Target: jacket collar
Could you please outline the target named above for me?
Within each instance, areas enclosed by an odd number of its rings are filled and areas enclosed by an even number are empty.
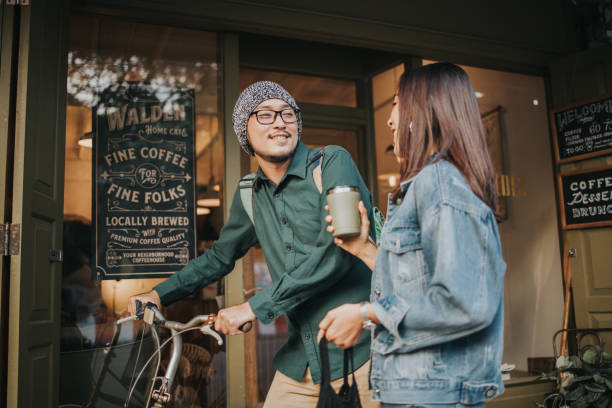
[[[400,188],[401,194],[400,192],[399,197],[403,197],[405,194],[411,182],[416,175],[400,183]],[[437,161],[440,156],[440,154],[438,150],[431,155],[427,158],[426,162],[426,166],[431,164]],[[446,157],[447,156],[443,156],[442,158]]]

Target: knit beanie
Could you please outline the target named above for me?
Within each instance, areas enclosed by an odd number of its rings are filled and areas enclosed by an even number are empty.
[[[244,151],[251,155],[255,155],[248,141],[247,134],[247,124],[250,116],[254,109],[261,103],[266,100],[273,99],[280,99],[286,102],[296,111],[298,128],[298,138],[301,138],[302,126],[302,119],[299,113],[299,108],[294,99],[282,86],[274,82],[268,81],[260,81],[254,83],[245,89],[238,98],[235,105],[232,116],[233,126],[239,142]]]

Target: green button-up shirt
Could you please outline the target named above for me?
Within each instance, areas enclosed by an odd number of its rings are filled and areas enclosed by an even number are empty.
[[[312,158],[318,149],[309,149],[300,141],[288,169],[277,186],[258,169],[253,186],[253,213],[255,225],[251,222],[243,206],[238,189],[234,195],[229,218],[213,246],[173,276],[155,287],[164,305],[182,298],[223,277],[233,269],[235,262],[257,243],[261,245],[273,282],[249,300],[252,310],[260,321],[268,323],[283,314],[287,315],[289,339],[274,358],[275,367],[289,377],[301,382],[308,365],[315,383],[320,382],[321,372],[317,340],[318,324],[328,311],[344,303],[355,303],[369,300],[371,271],[360,261],[334,244],[332,235],[326,231],[326,190],[337,185],[357,186],[371,219],[371,196],[349,153],[340,147],[330,146],[325,149],[322,161],[323,195],[317,189],[312,176],[313,167]],[[331,379],[341,378],[343,369],[343,352],[332,343],[329,347]],[[369,333],[364,332],[354,350],[354,367],[358,368],[369,359]]]

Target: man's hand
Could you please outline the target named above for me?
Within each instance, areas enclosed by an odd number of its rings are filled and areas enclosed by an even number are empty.
[[[135,295],[130,297],[128,301],[128,312],[132,315],[136,315],[136,300],[139,300],[142,304],[143,308],[148,302],[154,303],[159,310],[161,307],[161,302],[160,298],[158,294],[155,290],[151,290],[151,291]]]
[[[231,307],[219,310],[217,314],[214,329],[219,332],[230,335],[245,334],[240,329],[246,322],[253,322],[256,318],[248,302]]]
[[[343,350],[351,347],[357,344],[363,330],[362,325],[362,320],[360,310],[360,304],[345,304],[329,311],[319,324],[320,330],[318,334],[318,342],[324,335],[330,343],[331,342],[335,344]]]

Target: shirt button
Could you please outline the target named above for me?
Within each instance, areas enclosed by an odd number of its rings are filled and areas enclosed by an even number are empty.
[[[275,198],[279,198],[280,197],[280,193],[275,193],[274,196]]]
[[[286,247],[288,251],[291,251],[292,250],[292,246],[289,244],[290,245],[286,245],[288,246]]]
[[[285,218],[284,218],[281,220],[282,224],[286,224],[287,223],[287,219]]]
[[[274,318],[274,314],[273,312],[269,312],[267,315],[269,319],[270,317],[270,319]]]
[[[375,290],[374,293],[376,297],[380,297],[381,293],[381,291],[379,290]]]
[[[308,332],[305,336],[305,339],[308,340],[309,340],[311,336],[310,335]]]

